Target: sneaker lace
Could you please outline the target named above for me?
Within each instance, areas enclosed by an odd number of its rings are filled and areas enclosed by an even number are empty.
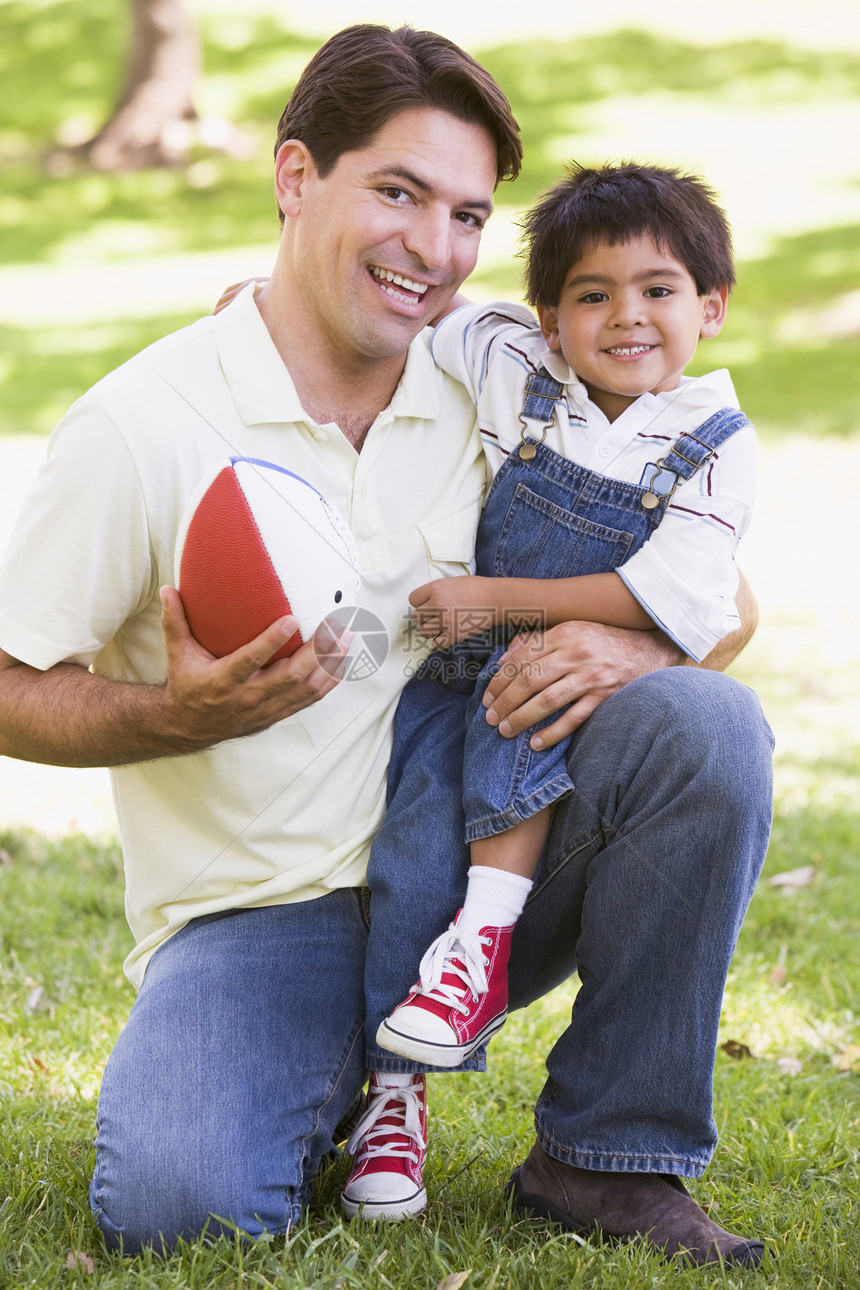
[[[478,996],[488,991],[486,967],[488,961],[484,956],[483,947],[492,943],[490,938],[459,930],[456,926],[452,926],[431,945],[421,960],[419,972],[420,980],[420,993],[433,997],[455,1011],[467,1013],[469,1008],[464,1001],[469,993]],[[443,981],[443,976],[456,979]],[[462,986],[455,984],[458,979]]]
[[[354,1157],[360,1151],[363,1159],[382,1155],[403,1157],[419,1163],[419,1152],[425,1149],[426,1143],[421,1132],[421,1114],[420,1085],[391,1088],[372,1084],[368,1094],[368,1105],[347,1145],[347,1152]],[[379,1123],[383,1116],[397,1116],[403,1123]]]

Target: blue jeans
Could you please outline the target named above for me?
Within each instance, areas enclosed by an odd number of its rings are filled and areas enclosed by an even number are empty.
[[[645,676],[607,700],[569,742],[567,767],[576,789],[558,803],[531,894],[514,931],[509,971],[510,1007],[522,1007],[577,973],[581,983],[570,1022],[546,1060],[549,1077],[536,1108],[537,1135],[551,1155],[584,1168],[700,1175],[717,1144],[712,1111],[712,1076],[722,995],[731,955],[766,853],[771,819],[771,734],[754,693],[721,674],[679,666]],[[438,685],[439,695],[425,693],[425,717],[412,722],[413,743],[391,765],[389,810],[373,846],[369,871],[372,920],[365,977],[367,1062],[381,1071],[419,1069],[375,1045],[377,1025],[409,991],[422,951],[446,928],[464,899],[466,864],[462,807],[451,785],[462,770],[464,696]],[[484,1069],[480,1053],[458,1069]]]
[[[177,1238],[220,1233],[223,1219],[252,1235],[283,1232],[298,1218],[322,1159],[332,1151],[335,1132],[364,1080],[362,972],[367,938],[367,890],[346,889],[306,902],[241,911],[194,920],[158,949],[149,964],[140,993],[105,1070],[99,1101],[96,1168],[91,1187],[91,1204],[108,1246],[134,1254],[146,1245],[171,1246]]]
[[[547,1058],[549,1077],[536,1109],[537,1135],[552,1155],[588,1168],[699,1175],[715,1147],[711,1086],[717,1025],[727,965],[765,852],[770,822],[770,734],[754,694],[723,675],[679,667],[644,677],[605,702],[570,743],[569,758],[575,793],[559,804],[531,897],[515,931],[509,975],[513,1007],[521,1007],[578,972],[581,984],[570,1022]],[[410,757],[391,777],[399,810],[410,811],[432,840],[430,869],[423,854],[407,855],[393,871],[388,890],[375,888],[368,954],[367,891],[338,891],[305,904],[278,906],[197,920],[162,946],[151,961],[137,1002],[106,1068],[100,1097],[96,1168],[90,1197],[106,1242],[129,1252],[218,1229],[222,1218],[251,1234],[283,1231],[296,1219],[367,1065],[395,1071],[412,1066],[374,1048],[376,1026],[412,985],[419,956],[455,913],[465,870],[462,808],[433,770],[447,756],[446,775],[456,774],[462,751],[462,709],[454,720],[437,706],[421,737],[426,756]],[[380,832],[380,843],[398,845],[387,823]],[[361,1051],[366,992],[368,1051]]]

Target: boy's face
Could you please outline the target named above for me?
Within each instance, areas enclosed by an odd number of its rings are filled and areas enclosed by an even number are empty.
[[[653,239],[646,234],[615,245],[598,243],[568,270],[557,308],[538,307],[542,330],[551,349],[561,352],[588,390],[589,396],[611,421],[615,419],[640,395],[675,389],[701,337],[713,337],[719,333],[726,315],[728,287],[699,297],[692,274],[677,259],[658,248]]]

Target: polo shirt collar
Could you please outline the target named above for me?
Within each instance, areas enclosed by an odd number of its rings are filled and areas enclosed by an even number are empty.
[[[293,382],[255,303],[255,284],[249,284],[229,306],[213,318],[213,330],[220,363],[239,414],[246,425],[305,422],[309,419],[301,404]],[[426,329],[410,345],[404,371],[388,408],[392,416],[434,420],[440,413],[439,373],[429,351]]]

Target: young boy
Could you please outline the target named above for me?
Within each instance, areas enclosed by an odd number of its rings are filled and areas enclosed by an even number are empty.
[[[630,628],[661,628],[696,662],[737,625],[735,547],[747,526],[754,487],[755,439],[725,370],[694,379],[682,375],[701,339],[719,334],[735,277],[729,227],[708,186],[670,169],[629,164],[590,169],[576,165],[527,215],[524,226],[528,297],[541,322],[517,305],[472,306],[449,315],[436,329],[432,348],[437,363],[467,386],[475,400],[488,462],[494,476],[477,537],[476,576],[441,578],[416,589],[409,598],[420,631],[438,646],[404,690],[396,718],[392,767],[419,756],[427,775],[450,776],[450,766],[432,760],[432,708],[461,693],[465,736],[463,803],[471,861],[462,909],[421,960],[418,982],[377,1028],[378,1047],[426,1067],[451,1068],[467,1061],[504,1023],[507,1006],[507,965],[513,928],[531,888],[554,802],[575,790],[566,770],[566,742],[542,750],[540,726],[513,739],[499,737],[483,698],[516,630],[585,619]],[[355,1160],[342,1200],[347,1213],[395,1217],[420,1212],[425,1202],[420,1173],[424,1150],[424,1076],[372,1073],[367,1111],[349,1145]],[[369,871],[372,917],[367,986],[369,1016],[380,996],[379,982],[404,921],[390,895],[392,866],[420,862],[433,842],[433,822],[399,808],[390,783],[390,810],[372,849]]]

